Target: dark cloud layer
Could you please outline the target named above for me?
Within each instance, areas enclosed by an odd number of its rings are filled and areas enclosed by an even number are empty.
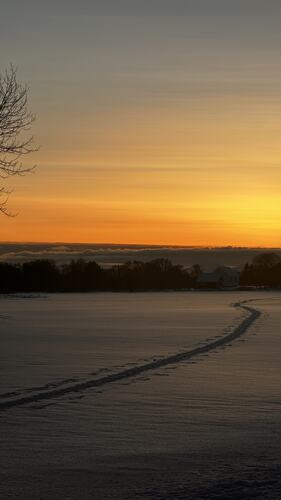
[[[104,266],[123,263],[129,260],[139,260],[146,261],[158,258],[169,258],[173,263],[183,265],[187,267],[197,263],[206,269],[211,269],[220,264],[241,267],[247,262],[250,262],[254,256],[264,251],[275,251],[281,254],[281,249],[243,248],[203,248],[181,247],[143,246],[134,245],[84,244],[30,244],[2,243],[0,246],[0,260],[3,262],[22,262],[39,259],[54,259],[59,265],[74,259],[82,258],[86,260],[94,260]]]

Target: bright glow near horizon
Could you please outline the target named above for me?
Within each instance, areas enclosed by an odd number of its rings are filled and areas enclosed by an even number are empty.
[[[0,22],[2,37],[0,51],[2,69],[11,62],[19,65],[19,78],[29,82],[32,109],[39,115],[33,132],[42,148],[31,160],[39,165],[36,175],[8,181],[15,189],[9,207],[20,214],[14,219],[1,218],[1,240],[26,241],[105,242],[187,245],[281,246],[281,206],[280,199],[281,177],[281,73],[280,60],[281,42],[280,23],[281,7],[272,0],[266,2],[252,1],[206,1],[191,2],[156,0],[141,2],[134,11],[131,2],[106,2],[106,7],[97,2],[50,2],[43,8],[33,1],[28,1],[28,10],[19,0],[5,7]]]

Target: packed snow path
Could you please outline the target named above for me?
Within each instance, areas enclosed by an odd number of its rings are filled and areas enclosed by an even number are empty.
[[[10,408],[49,400],[61,397],[73,393],[81,392],[86,390],[103,386],[126,379],[132,378],[153,370],[160,369],[168,365],[173,365],[190,359],[196,356],[207,353],[225,345],[237,339],[247,332],[250,326],[261,316],[261,312],[253,307],[248,305],[253,300],[248,300],[235,303],[233,307],[248,312],[247,316],[235,327],[228,333],[203,345],[189,350],[183,351],[164,357],[153,360],[141,365],[137,365],[121,371],[98,378],[92,378],[84,380],[66,381],[59,383],[49,384],[46,386],[38,387],[32,391],[27,391],[20,393],[15,394],[7,395],[0,395],[0,410],[6,410]]]

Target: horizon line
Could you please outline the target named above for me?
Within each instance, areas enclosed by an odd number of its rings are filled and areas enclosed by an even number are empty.
[[[6,241],[0,241],[0,245],[57,245],[85,245],[106,246],[139,247],[169,248],[180,249],[184,248],[185,249],[235,249],[242,249],[254,249],[264,249],[281,250],[281,246],[271,246],[259,245],[255,246],[243,245],[211,245],[213,244],[200,245],[160,244],[138,243],[127,243],[99,242],[89,242],[57,241],[10,241],[4,240]]]

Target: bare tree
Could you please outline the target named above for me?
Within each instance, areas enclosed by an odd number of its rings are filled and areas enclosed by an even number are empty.
[[[35,115],[28,110],[28,89],[26,85],[18,82],[17,77],[17,71],[15,67],[11,65],[9,69],[2,74],[0,72],[0,179],[6,179],[11,176],[22,175],[32,171],[36,167],[25,167],[22,163],[22,157],[23,157],[39,149],[34,146],[33,137],[25,133],[30,130],[31,126],[35,119]],[[0,189],[0,212],[10,216],[7,206],[8,197],[11,191],[3,186]]]

